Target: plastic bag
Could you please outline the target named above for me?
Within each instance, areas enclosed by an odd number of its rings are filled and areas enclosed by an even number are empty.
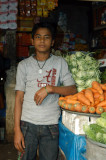
[[[86,154],[86,140],[84,136],[76,135],[72,132],[67,129],[62,123],[63,122],[59,121],[59,146],[64,153],[66,157],[67,160],[86,160],[85,156]]]

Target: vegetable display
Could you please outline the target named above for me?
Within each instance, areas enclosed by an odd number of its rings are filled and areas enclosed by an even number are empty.
[[[100,118],[97,118],[96,123],[90,124],[91,125],[86,124],[83,126],[83,130],[84,130],[86,136],[92,140],[98,142],[105,144],[106,144],[106,112],[105,112],[103,113],[102,113]]]
[[[66,61],[67,61],[69,68],[69,69],[72,74],[72,76],[75,81],[77,88],[78,92],[79,92],[83,89],[85,89],[91,87],[91,85],[93,81],[97,81],[97,82],[101,83],[100,77],[101,73],[99,69],[100,66],[98,61],[89,55],[92,53],[89,52],[86,54],[80,51],[76,51],[76,53],[71,55],[65,55],[63,56]]]
[[[93,113],[100,114],[104,112],[106,112],[106,83],[104,84],[98,83],[97,81],[93,81],[91,85],[91,88],[88,88],[84,89],[81,91],[73,95],[69,95],[64,97],[60,97],[58,102],[60,107],[61,107],[68,110],[73,111],[87,113],[95,114]]]

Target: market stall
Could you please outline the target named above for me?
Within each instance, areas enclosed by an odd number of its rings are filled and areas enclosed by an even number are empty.
[[[106,31],[106,21],[104,17],[106,10],[106,4],[98,2],[99,3],[91,3],[74,2],[69,4],[69,1],[66,6],[63,1],[55,0],[48,1],[44,0],[31,0],[27,1],[23,0],[16,1],[14,0],[6,1],[1,0],[0,5],[2,12],[0,15],[0,30],[2,30],[4,34],[0,34],[0,50],[2,51],[2,55],[9,59],[11,62],[11,67],[9,63],[6,72],[7,76],[5,86],[5,92],[7,109],[3,108],[5,110],[0,110],[6,118],[6,132],[8,141],[11,141],[13,138],[13,126],[14,114],[13,116],[15,94],[14,90],[15,86],[15,80],[17,63],[23,59],[27,58],[34,52],[34,48],[31,41],[31,31],[33,24],[47,19],[54,22],[58,24],[58,34],[56,38],[56,42],[54,48],[52,49],[52,53],[58,56],[62,56],[67,62],[71,73],[77,87],[78,93],[82,92],[85,94],[86,89],[92,88],[92,82],[95,81],[99,83],[102,88],[106,81],[106,37],[105,39]],[[86,104],[83,102],[79,103],[79,99],[74,98],[72,99],[71,95],[68,99],[68,104],[65,103],[66,99],[60,97],[59,102],[62,113],[61,118],[59,122],[59,128],[60,132],[59,139],[59,146],[64,154],[67,160],[80,160],[78,159],[86,160],[88,154],[85,154],[91,151],[86,149],[91,147],[91,142],[87,139],[86,141],[85,133],[82,127],[86,124],[96,123],[96,121],[100,116],[101,113],[106,112],[105,106],[101,107],[99,111],[96,111],[96,107],[94,107],[92,103]],[[95,106],[104,100],[104,93],[101,97],[95,94]],[[94,94],[93,90],[88,91],[94,95]],[[71,103],[73,100],[77,102],[76,104]],[[102,98],[97,102],[96,103],[97,98]],[[4,137],[0,135],[0,139],[4,139]],[[93,18],[89,13],[92,12]],[[92,105],[92,108],[86,107]],[[6,48],[6,52],[4,52],[4,48]],[[91,23],[91,16],[93,21]],[[81,103],[83,107],[80,106]],[[10,62],[8,61],[6,64]],[[104,153],[104,157],[106,156]]]
[[[84,125],[95,123],[102,113],[104,112],[106,113],[105,107],[106,99],[105,101],[105,96],[106,84],[101,84],[100,73],[99,67],[100,63],[96,60],[88,53],[86,54],[82,52],[77,52],[72,55],[68,55],[65,57],[68,63],[71,70],[72,75],[76,83],[77,88],[78,92],[77,94],[59,98],[59,105],[61,106],[62,110],[62,120],[60,123],[60,145],[61,147],[64,151],[68,160],[70,157],[74,160],[82,158],[79,156],[84,156],[83,159],[89,158],[87,154],[87,158],[85,155],[87,147],[86,145],[86,141],[84,129],[83,130]],[[75,146],[71,147],[71,145],[69,148],[70,152],[66,149],[65,144],[70,144],[70,145],[74,144]],[[65,135],[64,140],[63,138],[63,134]],[[79,145],[80,143],[80,149],[78,149]],[[90,66],[92,68],[92,72],[90,68]],[[82,143],[84,147],[81,147]],[[73,152],[74,156],[71,155]],[[70,154],[70,155],[67,154],[71,153]]]

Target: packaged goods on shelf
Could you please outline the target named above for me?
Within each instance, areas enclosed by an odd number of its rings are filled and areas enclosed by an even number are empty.
[[[15,1],[11,0],[9,1],[3,1],[5,2],[1,1],[0,6],[0,28],[3,29],[16,29],[17,27],[17,20],[16,22],[17,19],[17,15],[16,17],[18,10],[17,5],[18,7],[18,2],[14,0]]]

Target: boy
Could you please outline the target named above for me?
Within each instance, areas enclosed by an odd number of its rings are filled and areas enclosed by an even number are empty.
[[[35,160],[37,147],[39,143],[39,156],[40,160],[56,160],[58,153],[58,134],[59,136],[58,127],[58,120],[60,116],[60,109],[58,105],[58,101],[59,95],[64,95],[64,96],[76,93],[76,88],[74,82],[68,69],[68,66],[65,60],[61,57],[52,55],[50,51],[52,46],[54,45],[54,42],[56,30],[53,24],[45,22],[35,24],[32,30],[32,43],[35,47],[35,54],[24,60],[20,62],[17,69],[16,84],[15,112],[14,135],[14,144],[17,150],[19,150],[21,153],[22,160]],[[60,86],[61,83],[65,86]]]

